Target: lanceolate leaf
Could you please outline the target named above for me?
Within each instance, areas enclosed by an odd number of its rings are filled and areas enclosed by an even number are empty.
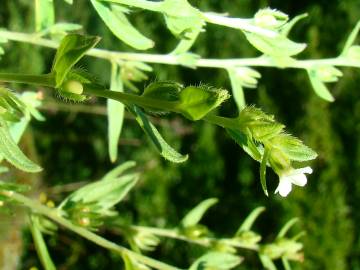
[[[128,170],[136,165],[136,162],[132,161],[128,161],[121,164],[110,171],[101,179],[104,180],[108,180],[112,179],[117,178],[127,170]]]
[[[129,22],[121,7],[118,7],[114,5],[109,5],[100,1],[95,0],[91,0],[91,2],[98,13],[107,26],[112,32],[115,36],[127,44],[139,50],[146,50],[154,46],[154,42],[143,35]]]
[[[205,200],[200,203],[195,207],[182,219],[181,224],[184,227],[188,227],[196,225],[201,219],[207,210],[212,206],[218,202],[218,199],[216,198],[211,198],[206,200]]]
[[[317,95],[325,100],[332,102],[335,100],[334,98],[327,88],[325,84],[321,80],[318,76],[317,72],[315,70],[311,69],[312,70],[307,70],[310,80],[311,83],[315,92]]]
[[[156,148],[162,156],[166,159],[175,163],[179,163],[184,162],[188,159],[188,155],[183,155],[179,153],[175,150],[164,140],[159,132],[154,125],[150,122],[146,116],[139,107],[135,106],[131,106],[133,107],[128,107],[130,111],[135,115],[137,121],[146,134],[154,144]]]
[[[239,110],[239,111],[246,107],[246,103],[243,88],[241,84],[241,83],[236,75],[235,70],[233,69],[228,69],[229,76],[230,78],[233,96],[236,104]]]
[[[231,269],[235,267],[241,263],[242,259],[241,257],[231,254],[222,252],[218,252],[214,251],[213,252],[209,252],[204,255],[198,259],[193,263],[189,269],[190,270],[216,269],[217,270],[226,270]]]
[[[54,12],[53,1],[51,0],[35,0],[35,28],[37,32],[41,31],[53,25],[55,21],[55,16]]]
[[[10,163],[19,169],[28,172],[38,172],[42,170],[42,168],[27,158],[20,149],[15,142],[11,136],[7,125],[4,120],[0,120],[0,154]]]
[[[139,175],[136,173],[132,173],[116,178],[107,178],[87,185],[77,190],[64,200],[58,208],[64,208],[68,202],[71,203],[81,202],[87,204],[94,204],[106,213],[106,211],[122,200],[130,190],[136,183],[138,179]]]
[[[38,217],[34,216],[30,216],[30,228],[34,242],[37,253],[40,259],[41,263],[45,270],[56,270],[56,268],[50,256],[45,242],[41,232]]]
[[[282,35],[278,35],[277,37],[273,38],[269,37],[261,36],[257,34],[247,33],[246,37],[251,44],[257,49],[267,55],[274,56],[292,56],[300,53],[306,48],[306,44],[298,43],[292,41]]]
[[[55,56],[54,62],[52,70],[55,76],[56,88],[60,87],[64,81],[68,73],[71,69],[84,55],[87,51],[95,46],[100,40],[100,38],[95,36],[85,36],[77,34],[69,34],[63,38]]]
[[[117,101],[108,98],[107,103],[108,125],[108,135],[109,153],[111,162],[115,162],[117,158],[118,150],[118,143],[123,123],[124,115],[124,105]],[[123,92],[123,86],[118,65],[114,63],[112,65],[111,80],[111,84],[110,86],[111,90],[118,92]]]
[[[266,196],[268,196],[268,193],[266,181],[266,167],[269,155],[271,150],[270,150],[267,148],[265,148],[263,156],[261,161],[260,168],[260,179],[261,185]]]
[[[246,231],[250,231],[252,226],[255,221],[259,216],[259,215],[265,211],[265,207],[258,207],[252,211],[247,217],[242,224],[236,233],[236,236],[240,235],[241,233]]]

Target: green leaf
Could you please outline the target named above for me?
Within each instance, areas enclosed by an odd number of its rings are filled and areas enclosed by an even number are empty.
[[[242,232],[250,231],[252,226],[255,221],[259,216],[259,215],[265,211],[265,207],[257,207],[249,214],[240,227],[236,233],[235,236],[239,236]]]
[[[108,131],[108,135],[109,153],[111,162],[115,162],[117,158],[118,152],[118,144],[120,136],[123,123],[124,115],[124,110],[125,106],[121,103],[117,101],[111,99],[107,99]],[[111,90],[118,92],[123,92],[123,86],[120,73],[119,68],[117,64],[113,63],[112,65],[111,78],[111,84],[110,86]]]
[[[138,123],[153,143],[160,154],[166,159],[172,162],[176,163],[180,163],[184,162],[188,159],[188,155],[183,155],[179,153],[175,150],[164,140],[159,132],[154,125],[150,122],[146,116],[140,108],[136,106],[131,106],[133,107],[128,107],[130,112],[134,114]]]
[[[326,86],[320,78],[316,70],[312,69],[309,69],[307,70],[311,84],[316,94],[320,97],[327,101],[332,102],[335,100],[331,93],[329,91]]]
[[[281,259],[285,270],[291,270],[291,267],[289,261],[283,257]]]
[[[301,20],[307,17],[308,15],[309,14],[306,13],[298,15],[291,20],[282,27],[280,33],[284,36],[288,36],[290,32],[296,23],[297,23]]]
[[[271,150],[265,147],[264,153],[261,161],[260,168],[260,180],[262,188],[266,196],[268,196],[268,193],[266,181],[266,168],[269,156]]]
[[[360,28],[360,21],[358,21],[358,22],[350,34],[344,46],[344,48],[341,54],[342,55],[346,55],[348,52],[350,48],[354,43],[359,32]]]
[[[283,133],[271,139],[271,144],[275,147],[282,151],[290,160],[299,161],[306,161],[315,159],[317,157],[317,153],[313,150],[307,146],[303,144],[303,142],[297,138],[292,136],[288,134]]]
[[[127,44],[139,50],[146,50],[154,46],[154,42],[143,35],[130,23],[124,13],[124,8],[114,5],[109,5],[100,1],[94,0],[90,0],[99,15],[107,26],[112,32],[115,36]]]
[[[182,90],[179,95],[180,101],[178,108],[183,115],[187,118],[194,121],[199,120],[226,100],[230,97],[228,91],[224,89],[212,89],[208,87],[204,86],[194,87],[196,86],[189,86]]]
[[[35,28],[36,32],[39,32],[49,27],[54,24],[55,20],[54,8],[52,0],[35,0]]]
[[[244,151],[248,154],[255,160],[260,162],[262,158],[263,148],[261,145],[256,145],[254,141],[250,135],[247,135],[237,130],[227,129],[226,130],[228,134],[239,146],[243,148]],[[247,133],[250,134],[250,132]]]
[[[211,198],[203,201],[196,206],[191,210],[188,213],[182,220],[180,224],[184,228],[193,226],[197,224],[201,219],[207,210],[218,202],[218,198]]]
[[[276,57],[279,56],[293,56],[298,54],[306,48],[306,44],[293,42],[284,36],[283,35],[279,35],[275,37],[267,37],[252,33],[245,33],[247,39],[253,46],[264,54]]]
[[[11,136],[7,125],[4,120],[0,120],[0,154],[10,163],[19,169],[28,172],[34,172],[32,173],[38,172],[42,170],[42,168],[27,158],[20,149],[15,142]]]
[[[120,177],[125,171],[130,169],[134,167],[136,164],[136,162],[132,161],[128,161],[119,165],[113,169],[103,176],[102,180],[109,180]]]
[[[31,215],[30,218],[30,228],[34,242],[36,251],[41,262],[41,263],[45,270],[56,270],[56,268],[53,262],[49,253],[45,242],[40,229],[40,225],[38,217]]]
[[[238,256],[231,254],[222,252],[218,252],[212,251],[214,252],[209,252],[202,256],[193,263],[189,269],[190,270],[202,270],[207,269],[226,270],[234,268],[242,262],[242,258]]]
[[[276,238],[278,239],[284,237],[288,231],[289,231],[291,227],[295,225],[295,224],[300,221],[299,220],[298,218],[293,218],[287,222],[282,228],[278,234]]]
[[[67,204],[71,204],[79,202],[86,204],[94,204],[98,207],[100,212],[106,215],[110,215],[113,213],[109,209],[122,200],[136,183],[140,174],[134,173],[121,176],[117,178],[108,178],[98,181],[89,184],[77,190],[71,194],[63,201],[59,207],[61,209],[67,207]]]
[[[274,263],[268,256],[260,254],[260,256],[259,254],[260,260],[261,262],[264,267],[265,268],[269,270],[277,270],[277,269]]]
[[[73,66],[83,57],[85,53],[96,45],[100,40],[100,38],[95,36],[85,36],[77,34],[70,34],[65,36],[61,42],[59,47],[55,56],[54,62],[52,70],[55,76],[56,88],[60,87],[64,81],[67,75]]]

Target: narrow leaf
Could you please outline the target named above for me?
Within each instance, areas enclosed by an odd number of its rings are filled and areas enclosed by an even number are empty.
[[[38,172],[42,170],[42,168],[27,158],[20,149],[15,142],[11,136],[9,132],[8,126],[6,125],[5,121],[1,120],[0,127],[0,153],[6,160],[19,169],[28,172]]]
[[[239,111],[240,111],[246,107],[246,103],[243,88],[241,84],[241,83],[236,75],[235,71],[232,69],[228,69],[228,73],[230,78],[232,90],[232,92],[234,99]]]
[[[71,69],[84,55],[87,51],[95,46],[100,40],[100,38],[95,36],[85,36],[77,34],[70,34],[65,36],[61,42],[59,47],[55,56],[52,72],[55,73],[56,87],[57,88],[62,84],[65,79],[67,74]]]
[[[296,23],[303,19],[307,17],[308,15],[309,14],[306,13],[298,15],[291,20],[287,23],[281,28],[281,34],[285,36],[289,36],[288,35]]]
[[[38,217],[32,215],[31,217],[30,215],[30,228],[34,242],[36,250],[37,253],[41,262],[41,263],[45,270],[56,270],[56,268],[53,262],[49,253],[45,242],[41,232],[40,230],[40,226]]]
[[[299,220],[298,218],[294,218],[290,220],[282,227],[282,228],[278,234],[276,238],[281,238],[285,236],[288,231],[289,231],[292,226],[296,224]]]
[[[291,267],[289,261],[283,257],[281,259],[285,270],[291,270]]]
[[[133,107],[128,107],[131,112],[135,115],[137,121],[146,134],[150,139],[153,143],[160,154],[166,159],[172,162],[176,163],[180,163],[184,162],[188,159],[188,155],[183,155],[179,153],[170,146],[163,138],[159,132],[154,125],[150,122],[146,116],[140,108],[136,106],[131,106]]]
[[[55,16],[54,12],[53,1],[51,0],[35,0],[35,28],[36,32],[40,32],[41,31],[48,28],[54,24],[55,20]]]
[[[236,236],[239,236],[241,232],[248,231],[250,231],[252,226],[255,221],[259,216],[259,215],[265,211],[265,207],[257,207],[249,214],[240,227],[236,233],[235,237]]]
[[[130,23],[124,13],[122,8],[111,4],[111,8],[107,4],[100,1],[94,0],[90,0],[99,15],[107,26],[112,32],[115,36],[127,44],[139,50],[146,50],[154,46],[154,42],[143,35]]]
[[[360,29],[360,21],[359,21],[354,28],[350,34],[344,46],[344,48],[341,54],[342,55],[348,54],[347,53],[349,49],[354,43]]]
[[[261,161],[260,168],[260,180],[262,188],[266,196],[268,196],[268,193],[266,181],[266,167],[268,159],[270,153],[270,149],[266,148],[265,148],[263,156]]]
[[[218,252],[212,251],[214,252],[209,252],[202,256],[193,263],[189,269],[190,270],[216,269],[219,270],[226,270],[234,268],[242,262],[242,258],[238,256],[231,254],[222,252]]]
[[[132,161],[128,161],[126,162],[125,162],[116,167],[103,176],[102,180],[108,180],[112,179],[117,178],[127,170],[134,167],[136,164],[136,162]]]
[[[138,173],[133,173],[122,176],[118,178],[107,178],[103,180],[97,181],[87,185],[77,190],[68,196],[61,204],[58,208],[64,208],[68,202],[70,203],[74,203],[78,202],[95,204],[103,210],[105,211],[112,207],[116,204],[120,202],[127,194],[136,183],[139,177]]]
[[[125,106],[121,103],[117,101],[111,99],[107,99],[107,106],[108,128],[108,146],[110,158],[111,162],[115,162],[117,158],[118,152],[118,144],[120,136],[123,123],[124,115],[124,110]],[[112,65],[111,78],[111,84],[110,86],[111,90],[118,92],[123,92],[123,86],[120,73],[119,68],[117,64],[113,63]]]
[[[309,77],[311,83],[316,94],[320,97],[327,101],[332,102],[335,100],[331,93],[329,91],[324,83],[322,82],[318,76],[317,72],[315,70],[309,69],[311,70],[307,70]]]
[[[277,269],[274,263],[268,256],[260,254],[260,256],[259,254],[260,260],[265,269],[270,270],[277,270]]]
[[[274,38],[271,37],[261,36],[257,34],[249,33],[245,33],[246,37],[251,44],[257,49],[263,53],[267,55],[274,56],[293,56],[298,54],[306,48],[306,44],[293,42],[284,36],[283,35],[279,35]]]
[[[218,199],[216,198],[211,198],[203,201],[196,206],[182,219],[181,224],[184,227],[188,227],[196,225],[201,219],[205,213],[211,206],[215,205],[218,201]]]

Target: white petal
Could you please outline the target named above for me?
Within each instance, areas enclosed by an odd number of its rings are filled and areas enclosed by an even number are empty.
[[[306,167],[293,170],[291,174],[293,175],[294,174],[311,174],[313,171],[311,167],[308,166]]]
[[[289,178],[285,177],[284,178],[280,178],[280,181],[278,186],[276,190],[275,189],[275,193],[279,193],[282,197],[285,197],[291,192],[292,188],[292,184]]]
[[[307,176],[306,178],[305,174],[301,173],[302,174],[292,175],[287,177],[290,178],[292,183],[296,185],[301,186],[301,187],[306,185],[307,181]]]

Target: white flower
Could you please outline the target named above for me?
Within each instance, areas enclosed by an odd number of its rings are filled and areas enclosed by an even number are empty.
[[[302,187],[306,185],[307,181],[307,179],[305,173],[307,174],[311,174],[313,172],[312,171],[311,167],[304,167],[306,168],[295,169],[291,170],[288,172],[280,176],[280,179],[279,184],[276,190],[275,189],[275,193],[279,193],[282,197],[285,197],[291,192],[292,188],[292,184],[297,185]]]

